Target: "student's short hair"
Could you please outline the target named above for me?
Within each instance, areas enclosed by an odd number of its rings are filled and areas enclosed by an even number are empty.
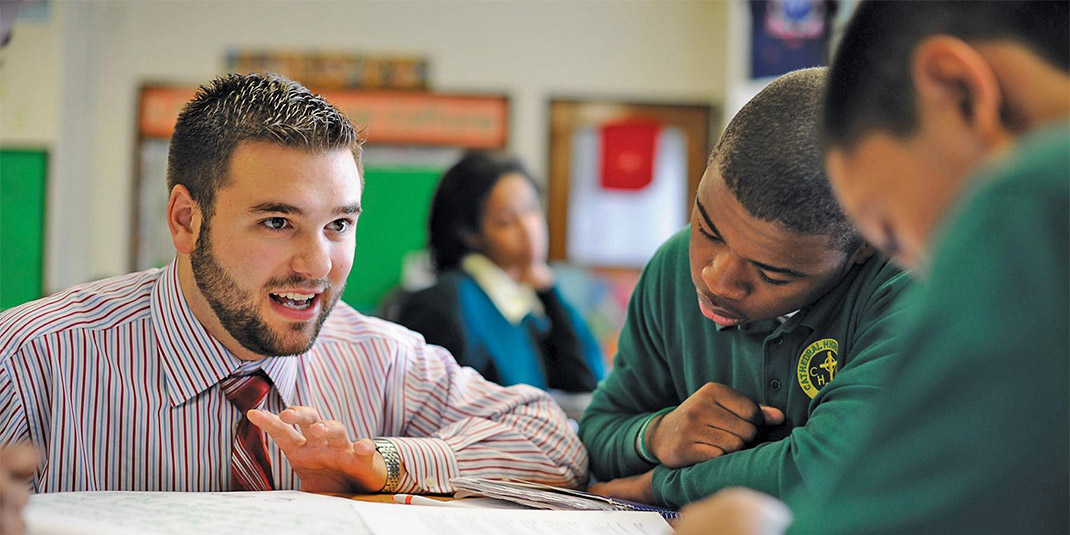
[[[947,35],[967,41],[1008,40],[1021,44],[1052,65],[1065,71],[1070,70],[1070,9],[1067,1],[929,1],[917,2],[864,0],[850,19],[836,52],[830,72],[823,119],[822,138],[825,145],[850,148],[867,134],[880,129],[902,138],[910,134],[916,129],[915,93],[911,73],[911,58],[917,45],[930,36]],[[1003,109],[1004,120],[1012,125],[1016,120]]]
[[[858,232],[845,217],[831,189],[825,169],[817,131],[820,107],[827,72],[827,68],[813,68],[791,72],[775,80],[748,102],[733,118],[720,138],[710,158],[710,165],[716,165],[728,188],[749,214],[761,220],[771,222],[786,230],[801,234],[829,236],[833,247],[850,252],[862,242]]]
[[[346,116],[320,96],[313,94],[300,84],[275,74],[226,74],[201,87],[194,98],[186,105],[177,120],[170,144],[167,177],[169,191],[177,185],[184,185],[209,220],[214,213],[214,197],[219,188],[227,184],[231,155],[242,141],[261,141],[314,153],[344,149],[353,152],[357,165],[361,170],[361,141],[353,125]]]
[[[463,257],[472,251],[465,234],[477,236],[481,233],[481,222],[487,199],[492,189],[504,175],[515,173],[523,175],[539,193],[539,187],[529,171],[517,157],[502,153],[482,151],[473,151],[466,154],[455,164],[445,172],[433,196],[428,225],[429,234],[428,245],[435,270],[439,273],[458,268]]]

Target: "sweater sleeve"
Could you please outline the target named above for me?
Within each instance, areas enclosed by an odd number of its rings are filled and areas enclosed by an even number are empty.
[[[598,479],[605,480],[632,475],[650,470],[654,466],[642,459],[635,448],[636,439],[644,421],[654,413],[666,406],[666,400],[676,399],[664,350],[663,335],[655,319],[664,262],[670,254],[679,254],[678,247],[668,247],[679,240],[675,239],[657,253],[645,269],[639,280],[631,298],[613,369],[595,392],[580,425],[580,436],[590,454],[592,472]]]
[[[846,363],[835,379],[819,391],[809,405],[809,418],[805,424],[794,429],[786,438],[729,454],[687,467],[675,469],[659,466],[654,471],[653,488],[656,502],[673,507],[679,507],[730,486],[744,486],[784,499],[800,485],[822,485],[827,479],[827,471],[856,450],[871,423],[870,416],[885,386],[899,366],[902,343],[900,332],[908,306],[903,294],[907,286],[907,275],[900,273],[878,286],[859,313],[855,339]]]

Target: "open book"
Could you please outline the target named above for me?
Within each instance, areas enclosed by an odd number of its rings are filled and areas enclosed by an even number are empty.
[[[457,477],[450,480],[457,490],[456,497],[483,496],[509,501],[534,508],[554,510],[600,510],[623,511],[655,511],[668,520],[674,520],[679,517],[677,512],[652,506],[619,499],[596,495],[581,491],[518,480],[499,480],[470,477]]]

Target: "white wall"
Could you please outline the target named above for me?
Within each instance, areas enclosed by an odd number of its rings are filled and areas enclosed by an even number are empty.
[[[44,23],[18,22],[12,44],[4,50],[0,76],[0,145],[34,145],[51,148],[51,164],[46,289],[50,291],[95,278],[127,271],[134,159],[136,91],[143,82],[203,83],[223,71],[225,52],[237,48],[351,51],[355,53],[414,54],[430,59],[430,83],[438,91],[506,92],[512,99],[511,147],[541,176],[547,167],[547,103],[552,96],[625,98],[646,101],[721,102],[725,94],[727,4],[715,1],[662,2],[644,1],[578,2],[514,1],[509,2],[413,1],[399,2],[239,1],[54,1],[51,19]]]

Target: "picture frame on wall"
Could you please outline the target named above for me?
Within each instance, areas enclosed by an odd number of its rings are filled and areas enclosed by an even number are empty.
[[[555,98],[550,101],[550,160],[548,182],[548,219],[550,239],[550,258],[589,268],[639,270],[661,244],[687,223],[691,206],[713,142],[713,127],[719,119],[719,109],[711,104],[648,103],[604,99]]]

